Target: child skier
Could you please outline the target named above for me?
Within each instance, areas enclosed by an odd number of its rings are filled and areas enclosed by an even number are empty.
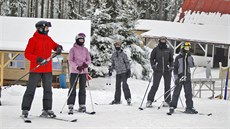
[[[113,53],[111,58],[112,62],[112,66],[109,69],[109,76],[112,76],[113,69],[115,69],[116,73],[116,86],[114,100],[109,104],[120,104],[121,102],[121,84],[122,82],[122,86],[124,94],[126,100],[128,105],[132,104],[131,103],[131,95],[129,87],[127,83],[127,79],[129,78],[131,74],[130,65],[127,55],[121,49],[121,45],[120,41],[117,41],[114,45],[116,52]]]
[[[180,94],[181,88],[182,90],[182,84],[184,87],[184,89],[186,101],[186,108],[185,113],[193,114],[197,114],[198,112],[194,109],[193,105],[192,94],[191,77],[191,73],[190,68],[194,67],[194,62],[193,58],[190,53],[190,50],[191,46],[190,42],[186,42],[181,45],[181,50],[180,54],[176,57],[174,67],[174,68],[175,88],[173,93],[172,100],[170,103],[170,107],[169,112],[171,114],[173,113],[175,108],[177,108],[178,99]]]
[[[67,114],[73,114],[73,110],[75,102],[76,94],[76,85],[79,78],[79,90],[78,99],[79,107],[78,111],[81,112],[85,112],[86,110],[86,105],[85,107],[86,99],[86,82],[88,70],[88,66],[91,62],[91,60],[89,52],[87,48],[85,46],[84,48],[85,38],[86,37],[84,33],[79,33],[75,38],[75,42],[73,47],[70,49],[68,57],[68,60],[71,68],[70,83],[71,86],[69,92],[70,95],[67,101],[68,109],[69,107],[69,113]],[[73,82],[77,81],[76,82],[76,83]]]

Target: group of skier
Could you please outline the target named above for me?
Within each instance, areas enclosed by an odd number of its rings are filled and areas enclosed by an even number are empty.
[[[191,45],[190,42],[186,42],[181,45],[181,50],[174,62],[173,55],[173,51],[167,46],[167,37],[161,37],[159,40],[158,46],[152,50],[150,60],[153,71],[153,84],[148,94],[146,106],[147,108],[151,107],[156,93],[158,89],[161,78],[163,75],[165,88],[164,91],[164,98],[165,102],[164,106],[169,106],[169,112],[173,113],[175,108],[177,108],[177,104],[182,86],[184,87],[186,102],[186,113],[195,114],[199,113],[194,108],[192,99],[191,76],[190,68],[194,66],[194,62],[190,52]],[[25,58],[30,61],[30,70],[27,88],[24,94],[21,106],[22,114],[23,118],[27,118],[31,107],[37,85],[41,80],[43,89],[43,109],[40,117],[56,117],[55,113],[52,110],[52,58],[62,54],[63,47],[53,41],[51,37],[48,34],[51,23],[47,21],[40,21],[35,24],[36,30],[33,36],[29,40],[25,50]],[[73,114],[76,96],[76,85],[79,80],[79,91],[78,96],[79,112],[86,112],[86,84],[88,72],[88,66],[91,62],[89,51],[84,45],[86,35],[83,33],[78,33],[75,38],[75,43],[69,52],[68,59],[70,66],[70,86],[67,103],[69,111],[69,114]],[[121,48],[122,44],[118,39],[114,44],[116,51],[112,55],[111,60],[112,64],[109,68],[109,75],[111,77],[114,69],[116,72],[116,79],[114,100],[109,104],[121,104],[121,85],[128,105],[131,105],[131,95],[127,80],[131,75],[131,69],[128,57]],[[173,70],[175,86],[171,88],[171,74]],[[173,94],[171,100],[171,90],[174,90]],[[56,52],[52,55],[52,50]]]
[[[173,113],[175,108],[177,108],[177,104],[180,93],[183,85],[184,87],[186,102],[186,108],[185,113],[194,114],[198,113],[193,106],[192,94],[191,77],[191,73],[190,68],[194,67],[194,63],[193,58],[190,53],[191,46],[190,42],[186,42],[181,44],[181,50],[178,56],[177,55],[174,62],[173,55],[173,50],[168,47],[167,42],[167,38],[163,36],[164,37],[160,37],[158,45],[152,50],[151,54],[150,61],[153,71],[153,84],[148,94],[147,99],[146,107],[148,108],[152,107],[152,103],[154,102],[154,98],[159,86],[160,81],[163,75],[164,81],[164,102],[163,106],[169,107],[169,113]],[[116,71],[116,88],[114,100],[110,104],[120,104],[121,88],[121,81],[123,87],[124,95],[128,105],[130,105],[131,101],[131,94],[127,82],[127,78],[129,78],[131,73],[130,69],[130,65],[127,56],[121,49],[121,43],[117,41],[114,45],[116,49],[112,56],[112,65],[109,69],[109,75],[112,76],[112,70],[115,69]],[[171,78],[172,78],[171,74],[173,70],[175,86],[171,87]],[[171,91],[174,91],[172,96],[171,100]]]

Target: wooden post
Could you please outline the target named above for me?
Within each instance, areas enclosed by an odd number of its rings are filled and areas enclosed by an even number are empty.
[[[0,63],[1,70],[0,77],[1,75],[0,80],[0,87],[3,86],[3,81],[4,67],[4,52],[0,52],[1,59],[1,63],[0,61],[1,65]]]

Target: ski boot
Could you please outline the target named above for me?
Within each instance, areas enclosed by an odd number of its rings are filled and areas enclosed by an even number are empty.
[[[56,116],[52,110],[43,110],[41,115],[39,116],[42,117],[46,117],[55,118]]]
[[[22,113],[22,117],[27,118],[29,113],[29,111],[27,110],[23,110]]]
[[[148,100],[146,104],[147,109],[148,108],[152,108],[153,106],[152,105],[152,101]]]
[[[74,104],[73,106],[72,104],[68,106],[69,112],[68,113],[69,115],[73,115]]]
[[[169,109],[169,113],[172,114],[174,113],[174,109],[176,109],[174,107],[170,107]]]
[[[79,112],[86,112],[86,106],[84,105],[80,105],[78,111]]]
[[[128,98],[127,100],[127,104],[130,105],[131,105],[131,98]]]
[[[184,113],[193,114],[197,114],[199,112],[197,111],[193,108],[186,108],[186,111],[185,109]]]
[[[121,104],[121,102],[119,101],[114,100],[109,104],[112,105],[117,104]]]

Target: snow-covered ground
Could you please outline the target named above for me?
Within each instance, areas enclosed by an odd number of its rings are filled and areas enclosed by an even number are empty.
[[[53,109],[58,118],[73,119],[78,119],[77,123],[71,122],[67,122],[49,119],[45,119],[34,117],[40,115],[42,107],[42,88],[37,88],[35,96],[30,114],[35,116],[31,116],[32,124],[24,123],[20,117],[21,113],[20,108],[23,94],[26,88],[22,86],[14,86],[2,91],[2,100],[3,106],[0,107],[0,129],[76,129],[147,129],[230,129],[230,114],[229,110],[230,106],[230,101],[215,99],[208,99],[211,95],[210,91],[204,91],[201,98],[194,98],[194,106],[200,113],[212,113],[212,116],[195,115],[176,113],[171,116],[166,115],[168,108],[163,107],[158,110],[157,107],[161,105],[163,98],[159,99],[154,105],[154,108],[150,108],[142,110],[137,109],[140,105],[149,81],[130,79],[128,81],[131,90],[133,105],[131,106],[127,106],[122,93],[122,99],[123,103],[119,105],[106,105],[113,100],[115,78],[112,76],[112,85],[106,85],[107,78],[99,78],[91,80],[87,92],[87,111],[93,111],[90,99],[89,90],[93,98],[93,103],[97,103],[102,105],[93,105],[96,113],[95,115],[89,115],[81,113],[76,113],[73,115],[67,115],[67,106],[65,106],[62,115],[60,112],[64,103],[66,101],[68,89],[53,89]],[[205,68],[198,68],[196,71],[195,77],[205,77]],[[156,99],[163,94],[163,78],[156,96]],[[213,77],[218,77],[218,69],[213,69],[212,72]],[[182,110],[182,106],[180,102],[178,102],[178,109]],[[184,104],[184,95],[182,90],[181,98]],[[220,87],[220,82],[216,82],[216,86]],[[146,98],[142,106],[144,107],[146,102]],[[217,95],[221,92],[216,91],[215,95]],[[78,108],[76,104],[76,108]]]

